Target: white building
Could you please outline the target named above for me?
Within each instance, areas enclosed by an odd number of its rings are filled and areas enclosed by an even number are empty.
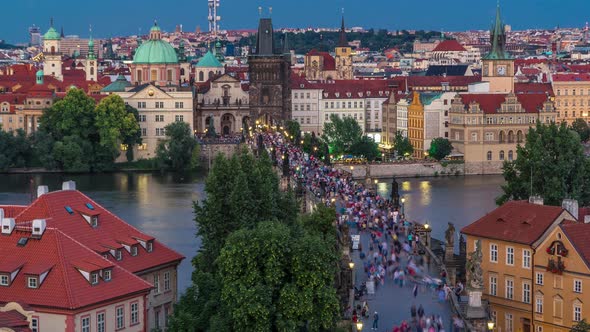
[[[439,93],[432,97],[429,103],[424,102],[424,151],[428,150],[433,139],[441,137],[444,138],[449,138],[449,113],[452,101],[456,93],[454,92],[446,92],[444,93]]]
[[[322,132],[323,122],[321,118],[320,103],[322,100],[322,93],[323,89],[316,84],[310,83],[304,80],[293,83],[291,91],[292,97],[292,119],[300,124],[301,130],[303,132],[309,133],[314,132],[318,134]]]

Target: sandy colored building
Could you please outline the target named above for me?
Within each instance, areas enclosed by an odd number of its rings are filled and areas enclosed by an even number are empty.
[[[543,332],[543,329],[534,329],[533,304],[535,300],[535,286],[537,266],[546,263],[541,252],[546,250],[544,244],[552,232],[567,223],[576,223],[576,218],[562,207],[548,206],[542,205],[542,198],[532,198],[531,202],[521,201],[509,201],[461,230],[466,237],[466,247],[467,253],[474,252],[476,241],[480,240],[483,257],[482,264],[484,287],[482,299],[488,300],[490,304],[490,315],[495,324],[494,331],[503,332]],[[548,331],[556,331],[553,326]]]
[[[556,74],[552,75],[553,81],[553,90],[555,93],[555,103],[557,114],[557,122],[565,122],[570,126],[574,120],[580,118],[588,122],[590,121],[590,74],[586,73],[564,73],[562,74]]]

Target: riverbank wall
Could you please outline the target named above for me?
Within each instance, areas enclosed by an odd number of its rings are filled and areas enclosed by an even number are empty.
[[[353,179],[380,178],[390,178],[429,177],[451,175],[456,176],[461,175],[465,175],[465,167],[463,163],[449,163],[427,162],[414,162],[410,163],[391,163],[369,164],[357,164],[353,165],[347,164],[336,164],[334,167],[347,172],[352,172]]]

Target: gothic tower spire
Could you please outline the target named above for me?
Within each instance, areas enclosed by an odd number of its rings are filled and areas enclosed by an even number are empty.
[[[506,39],[505,26],[502,22],[500,13],[501,14],[499,2],[498,3],[496,13],[495,21],[490,31],[490,35],[491,49],[490,53],[484,58],[489,59],[511,59],[510,55],[506,51]]]
[[[346,36],[345,26],[344,19],[344,15],[342,15],[341,23],[341,27],[340,31],[338,47],[347,47],[348,45],[347,39]]]

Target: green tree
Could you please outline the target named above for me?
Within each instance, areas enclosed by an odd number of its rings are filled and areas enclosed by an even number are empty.
[[[14,132],[9,132],[3,131],[0,124],[0,152],[0,170],[4,171],[13,167],[20,168],[29,166],[33,158],[31,142],[22,129],[18,129]]]
[[[453,147],[449,140],[445,138],[434,138],[431,143],[430,149],[428,150],[429,156],[439,161],[448,156],[452,151]]]
[[[300,125],[297,121],[289,120],[290,121],[286,121],[285,128],[288,134],[288,137],[294,137],[290,140],[293,142],[297,145],[300,145],[301,137],[301,132]]]
[[[396,134],[394,143],[394,147],[395,151],[399,157],[403,157],[404,158],[409,156],[413,154],[414,149],[411,143],[407,137],[403,137],[403,136],[399,130]]]
[[[120,96],[113,94],[101,100],[95,110],[95,118],[96,128],[100,137],[99,141],[100,147],[104,149],[104,153],[112,153],[112,160],[116,159],[119,153],[119,145],[122,143],[135,143],[138,138],[141,139],[140,134],[140,128],[138,123],[138,119],[133,112],[132,108],[128,108]],[[127,151],[133,150],[134,144],[127,145]],[[133,152],[131,152],[131,157],[133,156]]]
[[[339,155],[347,153],[351,153],[351,148],[355,143],[360,141],[363,135],[362,129],[355,119],[351,117],[344,117],[342,118],[332,113],[330,117],[330,122],[325,122],[323,132],[323,137],[330,146],[330,152],[334,154]]]
[[[365,135],[361,137],[361,139],[356,142],[352,145],[350,149],[350,153],[357,156],[364,156],[368,161],[372,161],[376,159],[376,158],[380,156],[380,152],[377,143],[371,138]]]
[[[548,125],[537,123],[536,128],[530,128],[526,138],[525,146],[517,146],[517,157],[515,161],[504,163],[503,171],[506,182],[502,187],[504,192],[496,201],[499,206],[508,200],[526,199],[532,195],[541,195],[547,205],[560,205],[564,198],[577,199],[580,205],[584,206],[590,203],[590,165],[584,154],[583,148],[578,134],[568,129],[565,122],[558,126],[553,123]]]
[[[582,142],[587,142],[590,137],[590,128],[588,124],[584,119],[578,118],[573,123],[572,122],[571,129],[578,133]]]
[[[191,166],[193,158],[192,154],[196,144],[189,124],[185,122],[173,122],[165,127],[166,133],[166,139],[160,141],[157,146],[156,153],[158,159],[163,168],[178,171],[187,169]]]
[[[582,319],[582,320],[578,322],[575,326],[572,327],[571,332],[590,332],[590,324],[585,320],[587,319]]]
[[[142,144],[141,131],[138,124],[137,131],[132,130],[125,132],[123,132],[123,136],[122,141],[127,147],[126,155],[127,161],[132,161],[134,158],[134,151],[133,146]],[[132,114],[137,124],[139,121],[139,115],[138,110],[126,103],[125,108],[127,113]]]

